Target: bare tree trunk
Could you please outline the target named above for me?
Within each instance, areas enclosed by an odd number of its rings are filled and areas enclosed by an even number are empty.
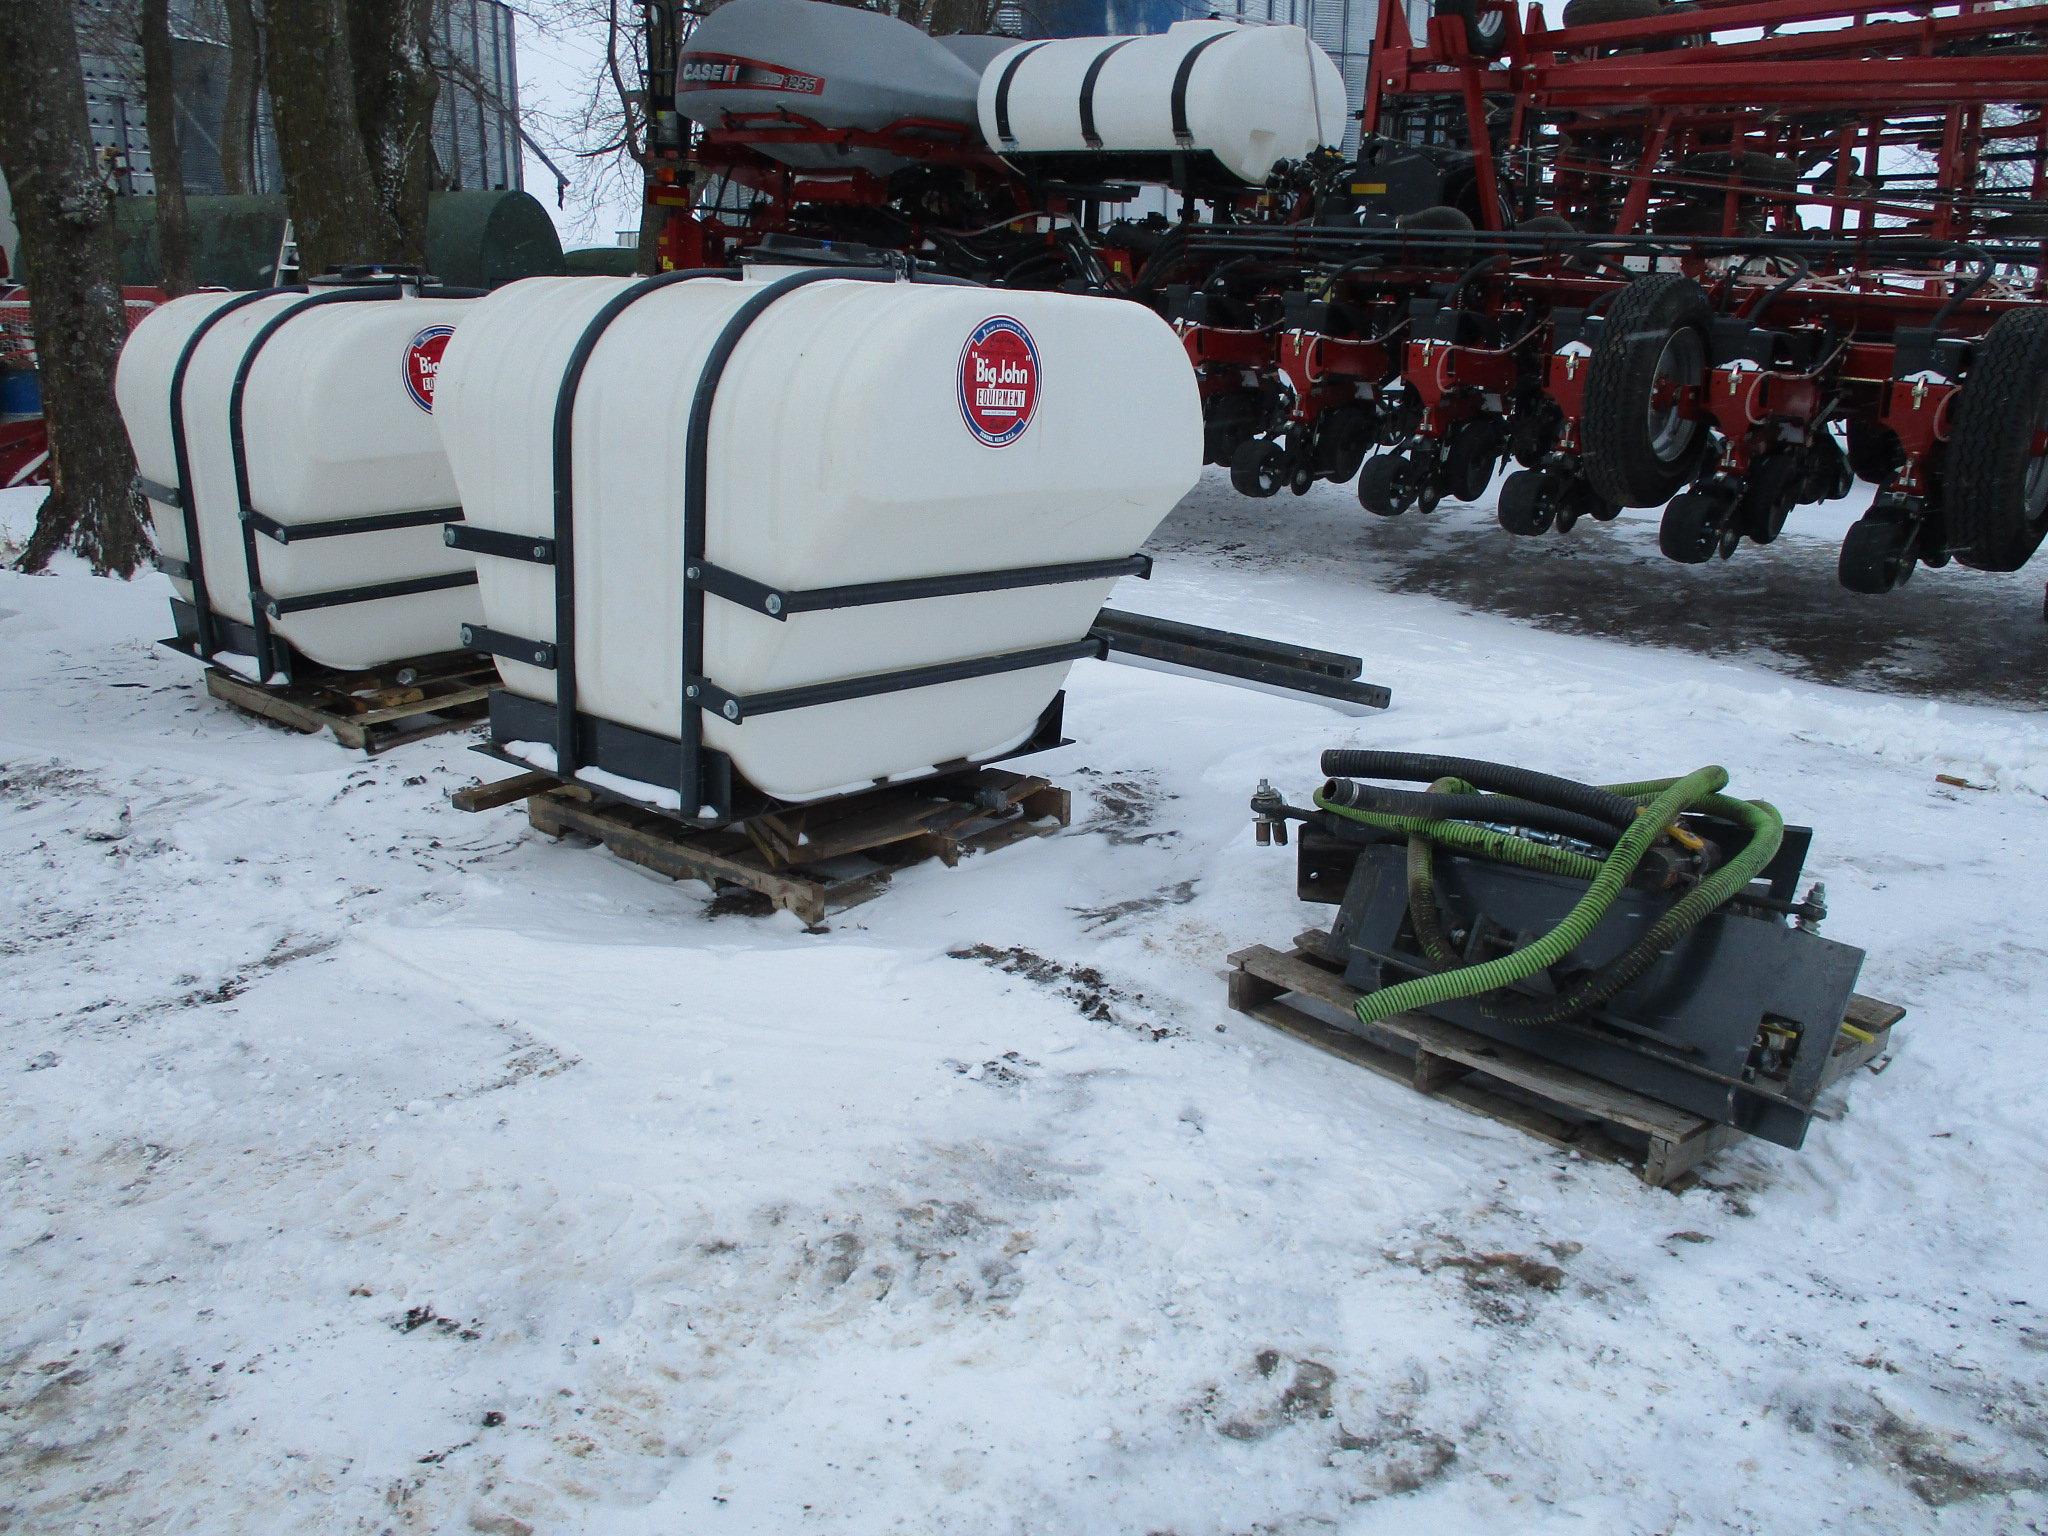
[[[126,333],[107,195],[96,173],[71,0],[8,0],[0,9],[0,166],[13,196],[51,444],[52,488],[17,568],[38,571],[65,544],[75,544],[99,573],[132,574],[149,548],[132,489],[133,459],[112,392],[113,368]]]
[[[252,166],[257,96],[262,74],[259,31],[252,0],[224,0],[229,36],[229,56],[221,139],[221,163],[225,190],[231,194],[248,194],[255,190]]]
[[[176,101],[168,0],[143,0],[140,19],[147,129],[156,198],[156,221],[163,285],[173,297],[193,290],[190,231],[176,121]]]
[[[428,58],[428,42],[435,9],[434,0],[349,0],[351,57],[356,118],[380,208],[396,235],[387,257],[414,265],[425,265],[428,196],[432,181],[432,128],[438,81]]]
[[[398,246],[398,231],[380,204],[359,128],[348,42],[349,30],[342,0],[270,0],[268,75],[287,196],[303,273],[317,274],[338,265],[387,259]]]

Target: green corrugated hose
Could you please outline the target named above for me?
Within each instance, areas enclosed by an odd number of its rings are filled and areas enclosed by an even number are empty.
[[[1625,887],[1640,861],[1686,811],[1706,811],[1749,827],[1750,842],[1667,911],[1620,961],[1599,973],[1600,992],[1610,996],[1643,971],[1676,939],[1744,889],[1776,853],[1783,834],[1783,819],[1768,803],[1743,801],[1720,793],[1729,780],[1725,769],[1709,765],[1681,778],[1604,787],[1642,804],[1641,814],[1604,861],[1513,834],[1460,822],[1393,817],[1337,805],[1318,792],[1316,805],[1329,812],[1500,861],[1589,880],[1587,891],[1553,930],[1519,949],[1487,961],[1405,981],[1359,999],[1355,1012],[1366,1025],[1400,1012],[1501,990],[1558,963],[1585,941]],[[1564,996],[1545,1013],[1565,1018],[1599,1000],[1585,987]],[[1432,788],[1451,788],[1447,780]]]

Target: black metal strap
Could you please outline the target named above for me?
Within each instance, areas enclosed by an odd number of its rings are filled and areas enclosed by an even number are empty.
[[[1104,143],[1096,130],[1094,110],[1094,95],[1098,79],[1109,58],[1137,39],[1125,38],[1109,45],[1092,60],[1081,82],[1079,97],[1079,115],[1081,132],[1085,144],[1092,149],[1101,149]]]
[[[825,611],[934,598],[1075,583],[1132,576],[1149,580],[1152,564],[1149,556],[1138,554],[1122,558],[941,576],[900,579],[795,591],[773,587],[705,561],[691,563],[685,575],[709,593],[781,621],[796,613]]]
[[[189,562],[170,556],[159,551],[155,557],[155,562],[159,570],[175,579],[190,581],[192,568]]]
[[[709,349],[695,388],[685,436],[684,521],[684,569],[704,566],[708,520],[709,428],[719,382],[743,335],[771,305],[795,290],[821,281],[892,282],[911,276],[909,267],[886,266],[863,268],[817,268],[801,271],[767,285],[734,310]],[[702,744],[704,585],[686,580],[682,595],[681,634],[682,703],[679,730],[681,745],[679,787],[683,815],[693,818],[706,802]],[[975,286],[958,279],[930,279],[948,285]]]
[[[174,508],[183,508],[184,498],[181,490],[144,477],[138,474],[132,481],[135,491],[146,499]]]
[[[461,640],[464,647],[516,660],[535,667],[552,670],[556,667],[557,651],[553,644],[511,635],[484,626],[464,624],[460,629]]]
[[[294,596],[274,597],[260,591],[251,592],[252,610],[272,620],[292,613],[342,606],[474,585],[478,579],[474,571],[450,573]]]
[[[325,538],[338,537],[455,523],[464,516],[460,506],[371,515],[313,523],[285,524],[252,508],[243,508],[242,519],[257,532],[281,544]]]
[[[1187,97],[1192,74],[1196,60],[1207,49],[1233,33],[1220,31],[1198,41],[1183,57],[1178,67],[1171,90],[1170,103],[1170,120],[1175,143],[1184,148],[1193,147],[1193,138],[1187,114]]]
[[[556,555],[556,541],[553,537],[518,534],[461,523],[452,523],[443,530],[443,541],[448,547],[473,553],[540,564],[554,564]]]
[[[573,778],[578,765],[574,558],[573,421],[576,400],[587,364],[603,333],[622,312],[645,296],[677,283],[713,275],[736,280],[740,274],[730,269],[699,268],[662,273],[633,282],[613,295],[588,321],[567,362],[555,400],[551,444],[554,540],[553,549],[557,686],[556,713],[556,772],[565,779]]]
[[[1011,56],[1000,77],[995,97],[994,108],[998,145],[1013,148],[1017,145],[1010,126],[1009,99],[1013,82],[1022,64],[1031,54],[1046,46],[1045,42],[1037,42],[1023,48]]]
[[[305,293],[304,285],[288,289],[257,290],[230,298],[199,321],[186,339],[174,366],[170,383],[170,422],[175,472],[180,489],[193,486],[183,404],[185,379],[198,346],[217,323],[246,306],[288,292]],[[200,540],[199,520],[195,496],[182,495],[179,502],[187,549],[185,578],[191,583],[197,654],[203,659],[218,651],[216,617],[212,609]]]
[[[788,688],[744,696],[731,694],[704,679],[694,679],[703,706],[735,724],[755,715],[778,713],[1074,661],[1105,656],[1105,641],[1092,636],[1061,644]]]
[[[264,347],[285,324],[308,311],[333,304],[398,300],[405,290],[395,284],[389,286],[336,288],[313,293],[266,321],[245,349],[235,373],[229,395],[228,425],[239,515],[250,513],[252,501],[243,423],[246,388],[257,358]],[[258,649],[255,659],[264,675],[285,669],[284,659],[276,654],[269,621],[286,613],[329,604],[296,599],[280,600],[291,606],[278,606],[279,600],[264,598],[255,526],[247,515],[240,516],[246,574]],[[362,600],[344,596],[340,601]]]

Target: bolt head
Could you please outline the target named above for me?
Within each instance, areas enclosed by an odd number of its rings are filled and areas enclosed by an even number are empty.
[[[533,548],[533,552],[535,560],[545,560],[548,554],[547,547],[543,544],[536,544]]]
[[[765,603],[766,611],[771,615],[781,614],[783,607],[783,600],[778,594],[770,594],[767,598]]]
[[[461,627],[460,633],[462,642],[466,645],[472,644],[474,639],[474,633],[472,627],[466,624]]]
[[[721,712],[726,719],[736,721],[739,717],[740,711],[737,702],[732,700],[727,700],[722,707]]]
[[[687,685],[684,691],[687,698],[694,699],[699,697],[699,688],[695,685]]]

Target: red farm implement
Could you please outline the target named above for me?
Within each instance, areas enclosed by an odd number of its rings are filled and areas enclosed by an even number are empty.
[[[1360,503],[1380,516],[1483,498],[1494,486],[1501,524],[1532,536],[1635,507],[1662,508],[1662,551],[1693,563],[1773,541],[1797,508],[1873,485],[1872,507],[1844,540],[1839,575],[1855,591],[1888,591],[1925,564],[2016,570],[2048,530],[2048,7],[1858,0],[1569,0],[1558,28],[1509,0],[1440,0],[1419,36],[1400,5],[1381,6],[1353,156],[1326,147],[1276,162],[1261,186],[1231,181],[1181,145],[1156,155],[1022,156],[999,149],[970,111],[846,123],[791,88],[762,110],[703,112],[672,88],[687,39],[671,22],[649,53],[659,152],[650,188],[672,265],[709,265],[775,241],[877,247],[992,285],[1116,293],[1154,306],[1176,325],[1201,384],[1207,454],[1251,497],[1356,479]],[[1085,132],[1095,80],[1122,44],[1107,38],[1080,85]],[[983,81],[1015,72],[1017,56],[996,51]]]

